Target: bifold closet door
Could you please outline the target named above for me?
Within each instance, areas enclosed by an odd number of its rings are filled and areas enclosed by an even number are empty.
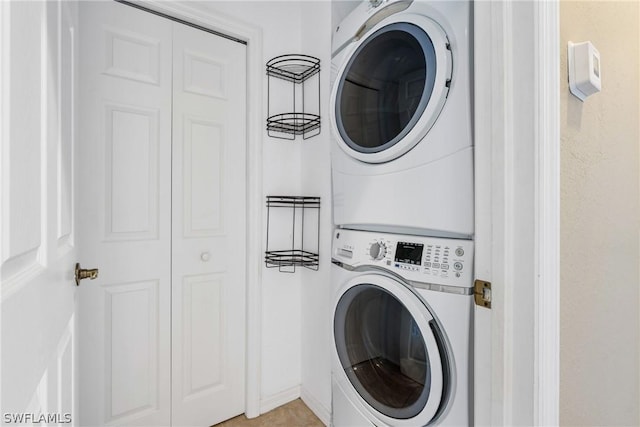
[[[117,2],[81,2],[80,7],[80,96],[78,168],[78,224],[79,260],[85,268],[99,268],[99,278],[81,282],[78,306],[80,425],[175,426],[209,426],[244,411],[245,312],[245,249],[246,139],[245,46]]]
[[[171,302],[171,173],[172,61],[172,22],[125,5],[111,2],[80,2],[79,30],[80,100],[78,154],[78,218],[79,262],[86,268],[100,268],[97,280],[82,280],[79,291],[79,393],[80,425],[170,425]]]
[[[172,328],[172,417],[174,425],[209,426],[244,412],[245,344],[246,165],[246,48],[243,44],[175,23],[174,29],[173,102],[173,165]]]

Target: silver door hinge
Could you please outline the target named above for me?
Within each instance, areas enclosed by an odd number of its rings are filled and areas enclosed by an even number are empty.
[[[475,280],[474,287],[474,294],[475,304],[479,306],[491,309],[491,282],[480,280]]]

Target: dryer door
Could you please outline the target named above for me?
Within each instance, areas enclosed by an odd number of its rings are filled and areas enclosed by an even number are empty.
[[[378,274],[368,274],[354,278],[341,292],[335,306],[334,317],[334,339],[336,351],[346,379],[347,386],[354,398],[358,400],[383,422],[393,425],[426,425],[435,421],[444,410],[449,399],[451,366],[444,338],[437,323],[426,305],[405,285],[389,277]]]
[[[404,154],[419,142],[434,124],[445,103],[452,77],[452,62],[449,42],[443,29],[432,20],[423,16],[410,14],[399,14],[387,19],[376,26],[368,36],[353,44],[340,71],[332,95],[332,106],[331,117],[334,131],[343,150],[356,159],[370,163],[386,162]]]

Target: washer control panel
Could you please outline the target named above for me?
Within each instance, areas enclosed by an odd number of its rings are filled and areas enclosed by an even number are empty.
[[[413,236],[376,232],[339,229],[334,231],[333,242],[333,258],[343,264],[354,268],[363,265],[373,265],[385,268],[396,273],[409,280],[447,285],[468,287],[472,286],[473,274],[473,241],[469,240],[439,238],[420,236]]]

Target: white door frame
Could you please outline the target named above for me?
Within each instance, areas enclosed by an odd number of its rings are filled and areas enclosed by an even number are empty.
[[[228,16],[222,18],[185,3],[169,2],[154,0],[140,0],[133,2],[146,8],[247,42],[247,222],[247,251],[246,260],[247,294],[246,309],[247,320],[246,341],[246,380],[245,415],[249,418],[260,416],[261,380],[261,345],[262,269],[263,255],[262,248],[263,190],[262,186],[263,114],[262,108],[263,104],[263,40],[262,29],[247,24]]]
[[[478,241],[490,255],[479,263],[478,274],[488,274],[493,284],[493,306],[491,318],[491,386],[486,388],[488,395],[476,396],[476,400],[488,406],[487,419],[476,420],[479,425],[510,425],[523,421],[518,409],[529,408],[526,424],[544,426],[559,425],[559,216],[560,202],[559,53],[559,0],[521,2],[507,0],[475,3],[475,47],[476,149],[477,161],[491,166],[485,168],[478,162],[478,180],[489,190],[478,197],[480,219],[488,218],[486,228],[479,230]],[[524,361],[533,364],[533,372],[523,385],[522,378],[516,379],[514,365]],[[524,310],[517,286],[529,287],[533,310]],[[523,339],[514,331],[518,328],[531,331],[533,339]],[[522,233],[524,225],[530,227],[531,233]],[[523,70],[523,63],[532,66]],[[523,270],[530,273],[523,278]]]
[[[560,351],[559,317],[560,303],[560,77],[560,33],[559,0],[535,2],[534,16],[535,30],[535,49],[533,54],[537,62],[535,79],[537,92],[536,141],[536,224],[537,228],[535,249],[536,253],[535,286],[536,293],[535,304],[535,372],[534,377],[537,382],[534,386],[534,421],[536,425],[558,425],[559,421]]]

